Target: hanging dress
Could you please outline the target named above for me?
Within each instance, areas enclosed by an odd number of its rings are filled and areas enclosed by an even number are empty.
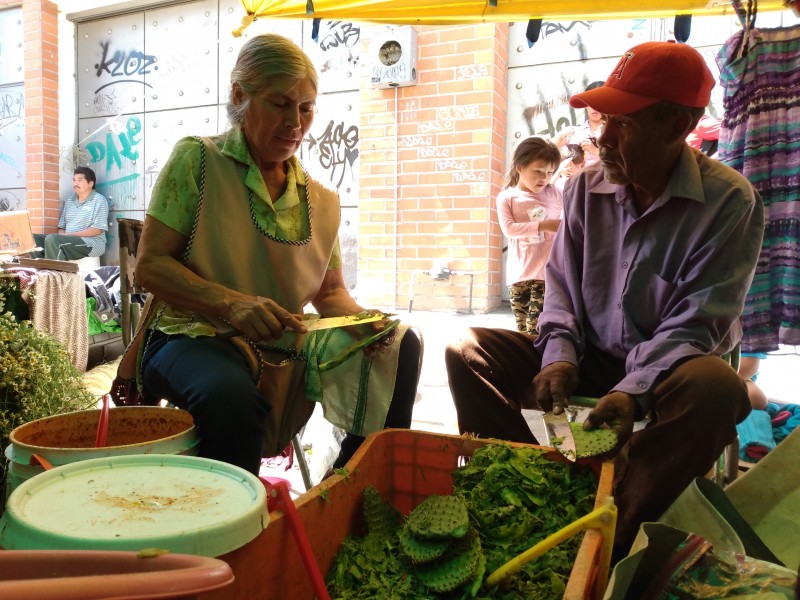
[[[773,29],[754,28],[754,19],[749,19],[750,25],[733,35],[724,43],[717,56],[723,95],[724,116],[719,138],[719,159],[744,175],[761,195],[765,206],[765,235],[753,282],[747,296],[743,316],[742,352],[765,352],[778,350],[779,345],[800,345],[800,25]]]

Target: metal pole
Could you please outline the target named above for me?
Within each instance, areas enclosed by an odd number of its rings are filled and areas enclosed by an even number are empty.
[[[412,274],[409,299],[408,308],[408,312],[411,313],[412,311],[414,297],[415,291],[415,283],[417,271],[413,271]]]

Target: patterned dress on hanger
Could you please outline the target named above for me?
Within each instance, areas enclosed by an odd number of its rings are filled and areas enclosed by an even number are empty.
[[[721,83],[724,89],[723,103],[724,111],[719,143],[719,159],[744,175],[761,195],[765,206],[765,235],[753,282],[747,296],[743,317],[744,337],[742,341],[742,352],[765,352],[777,350],[780,345],[800,345],[800,25],[773,29],[742,29],[724,43],[717,56]]]

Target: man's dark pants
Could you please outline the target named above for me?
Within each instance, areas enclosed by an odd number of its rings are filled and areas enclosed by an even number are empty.
[[[718,356],[701,356],[684,361],[654,388],[650,422],[624,444],[615,458],[614,499],[619,511],[615,545],[617,552],[627,552],[642,522],[657,520],[694,478],[706,475],[723,451],[736,437],[735,425],[746,417],[750,410],[746,387],[733,369]],[[448,346],[445,357],[450,386],[458,413],[460,432],[526,443],[538,443],[519,409],[537,409],[532,382],[541,367],[540,358],[533,350],[533,336],[510,330],[474,328],[459,344]],[[625,376],[625,364],[589,348],[578,366],[580,383],[575,395],[603,397]]]

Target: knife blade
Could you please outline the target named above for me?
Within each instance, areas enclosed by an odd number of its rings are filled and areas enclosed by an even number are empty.
[[[384,313],[374,313],[366,315],[360,314],[339,317],[321,318],[304,319],[303,324],[308,332],[338,327],[344,327],[372,322],[389,319],[395,315]]]
[[[395,314],[378,312],[369,314],[357,313],[359,314],[340,317],[320,318],[316,315],[308,315],[301,321],[308,332],[338,327],[344,327],[383,320],[389,319],[395,317]],[[218,327],[216,335],[223,338],[233,338],[243,335],[239,331],[232,329],[228,324],[222,327]]]
[[[555,448],[570,461],[574,462],[576,458],[575,440],[571,428],[570,423],[575,420],[578,411],[570,407],[566,407],[563,413],[557,415],[552,412],[543,413],[543,420],[547,437],[547,445]]]
[[[569,404],[560,415],[556,415],[551,412],[543,413],[543,419],[544,427],[547,438],[547,445],[556,448],[560,453],[573,462],[576,460],[577,454],[574,436],[572,432],[571,423],[575,422],[580,408],[594,408],[597,404],[597,399],[588,397],[574,395],[570,397]]]

